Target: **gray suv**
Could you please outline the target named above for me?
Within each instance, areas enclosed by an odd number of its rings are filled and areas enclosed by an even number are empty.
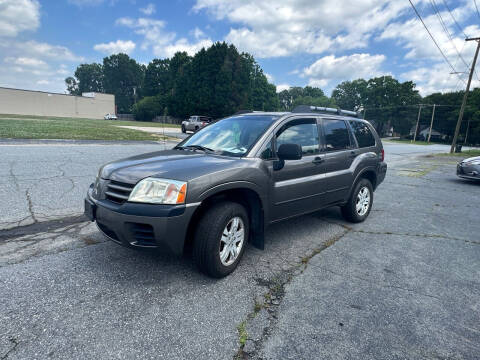
[[[334,109],[303,106],[290,113],[260,112],[243,113],[220,120],[198,131],[170,150],[149,153],[109,163],[101,168],[85,199],[85,213],[109,239],[128,247],[161,248],[179,255],[187,248],[192,249],[194,259],[200,270],[213,277],[223,277],[233,271],[239,263],[248,242],[259,248],[264,249],[264,232],[269,224],[332,206],[340,206],[344,217],[351,222],[360,222],[366,219],[372,207],[374,190],[384,180],[387,168],[382,144],[373,127],[367,121],[351,117],[355,113]]]

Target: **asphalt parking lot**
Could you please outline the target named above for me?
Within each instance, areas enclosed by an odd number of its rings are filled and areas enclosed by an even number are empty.
[[[427,153],[446,152],[442,146],[416,146],[385,143],[390,168],[387,178],[375,194],[373,211],[365,223],[352,226],[342,220],[338,209],[330,209],[272,226],[268,231],[265,252],[249,247],[237,271],[223,280],[212,280],[197,273],[189,256],[179,259],[160,254],[128,250],[106,241],[91,223],[77,221],[85,191],[101,163],[117,158],[158,149],[160,144],[61,144],[13,144],[2,146],[2,158],[0,254],[0,353],[1,359],[50,358],[94,359],[99,358],[231,359],[236,358],[291,359],[397,358],[414,359],[477,359],[480,351],[480,227],[478,220],[480,185],[457,179],[454,173],[455,161],[442,157],[420,157]]]

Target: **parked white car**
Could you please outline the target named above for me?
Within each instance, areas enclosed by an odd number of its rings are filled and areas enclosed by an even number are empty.
[[[116,120],[118,119],[116,115],[115,114],[111,114],[109,113],[105,115],[104,118],[106,120]]]

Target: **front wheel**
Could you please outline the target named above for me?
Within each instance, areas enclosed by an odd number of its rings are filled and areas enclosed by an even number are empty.
[[[213,206],[206,211],[198,223],[195,235],[193,254],[195,262],[201,271],[212,277],[219,278],[224,277],[234,271],[243,255],[248,241],[249,227],[249,220],[247,212],[243,206],[234,202],[223,202]]]
[[[367,179],[362,179],[358,181],[347,203],[341,208],[343,217],[349,221],[355,223],[361,222],[365,220],[368,216],[370,212],[373,202],[373,188],[371,182]]]
[[[182,133],[186,133],[186,130],[185,125],[182,124],[181,129]]]

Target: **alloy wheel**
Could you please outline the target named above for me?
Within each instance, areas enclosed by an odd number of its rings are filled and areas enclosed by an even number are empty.
[[[231,219],[227,224],[222,234],[220,241],[219,255],[221,261],[224,266],[228,266],[234,263],[238,257],[241,252],[244,245],[245,233],[245,227],[242,219],[238,216]]]
[[[358,215],[360,216],[364,216],[367,212],[369,208],[370,204],[371,197],[370,195],[370,191],[367,186],[363,186],[359,191],[357,195],[356,204],[356,210]]]

